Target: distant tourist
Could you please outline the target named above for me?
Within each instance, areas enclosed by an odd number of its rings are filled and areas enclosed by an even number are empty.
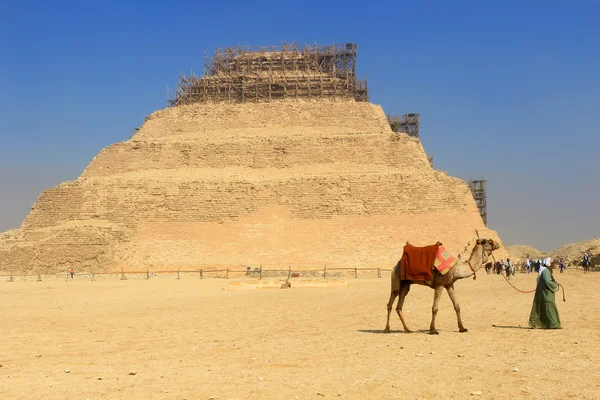
[[[555,280],[552,272],[553,266],[552,259],[549,257],[544,259],[538,273],[536,290],[528,324],[532,328],[555,329],[561,329],[561,324],[559,315],[555,300],[555,293],[558,289],[558,285]]]
[[[497,270],[497,274],[501,274],[505,269],[505,263],[504,258],[501,258],[501,260],[499,262]]]
[[[515,274],[514,273],[513,265],[509,258],[507,258],[505,266],[505,273],[507,277],[510,277]]]
[[[563,273],[566,269],[567,267],[565,262],[563,261],[565,260],[561,260],[560,265],[559,264],[560,273]]]
[[[74,278],[75,270],[72,268],[71,267],[69,271],[71,278],[72,279]]]
[[[526,271],[529,274],[531,271],[532,265],[531,267],[531,262],[529,258],[527,258],[525,263]]]

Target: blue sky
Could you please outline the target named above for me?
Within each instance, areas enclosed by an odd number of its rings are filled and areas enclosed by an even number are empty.
[[[547,251],[568,242],[600,236],[600,214],[596,208],[600,195],[598,182],[600,130],[597,120],[600,106],[600,3],[596,1],[453,1],[335,2],[233,1],[225,2],[83,1],[27,2],[0,0],[0,231],[19,226],[42,190],[76,178],[103,147],[128,139],[132,128],[140,125],[146,115],[166,105],[166,85],[174,86],[180,70],[202,72],[204,53],[219,45],[267,45],[288,42],[327,44],[353,42],[359,45],[358,73],[369,80],[370,100],[392,113],[417,112],[422,114],[421,135],[426,152],[434,154],[436,168],[465,179],[482,175],[488,180],[489,227],[497,230],[506,244],[525,243]]]

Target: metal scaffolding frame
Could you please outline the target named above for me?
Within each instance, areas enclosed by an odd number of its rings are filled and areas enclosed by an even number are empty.
[[[395,132],[407,133],[409,136],[419,138],[419,132],[420,114],[416,113],[408,113],[401,116],[396,116],[388,115],[388,121],[392,130]]]
[[[485,225],[487,226],[487,207],[486,180],[484,180],[483,176],[478,180],[474,180],[470,179],[468,183],[470,189],[472,193],[474,198],[480,214]]]
[[[169,94],[168,105],[173,106],[197,102],[204,103],[213,103],[228,102],[233,103],[256,102],[265,102],[281,99],[312,99],[327,98],[354,99],[358,101],[368,101],[368,89],[367,80],[356,80],[356,63],[357,45],[350,43],[342,45],[323,46],[317,45],[301,47],[295,44],[284,44],[280,46],[258,47],[238,47],[216,48],[213,58],[205,54],[204,76],[180,75],[176,93]]]

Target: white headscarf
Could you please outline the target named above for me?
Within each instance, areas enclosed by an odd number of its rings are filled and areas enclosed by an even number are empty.
[[[539,280],[543,271],[551,266],[552,261],[551,257],[548,257],[542,261],[542,265],[540,266],[538,276],[536,282],[539,282]]]
[[[551,265],[552,260],[551,257],[547,257],[547,258],[543,260],[543,264],[547,267],[550,267]]]

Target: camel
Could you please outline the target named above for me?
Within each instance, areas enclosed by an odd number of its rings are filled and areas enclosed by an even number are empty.
[[[459,261],[447,274],[441,275],[432,265],[433,271],[433,276],[432,281],[421,281],[401,280],[399,270],[397,274],[396,269],[401,267],[399,261],[392,271],[391,278],[391,293],[389,301],[387,305],[387,322],[384,333],[390,333],[390,315],[395,298],[399,295],[399,298],[396,310],[404,329],[405,333],[411,333],[403,317],[402,310],[405,298],[409,291],[412,284],[420,284],[434,289],[434,299],[432,309],[432,318],[429,331],[429,334],[439,334],[435,327],[435,320],[438,310],[438,306],[441,295],[444,288],[446,289],[456,312],[459,331],[464,332],[468,331],[464,326],[461,319],[460,306],[457,300],[454,288],[454,282],[459,279],[463,279],[475,275],[476,271],[481,268],[483,264],[487,263],[488,259],[492,252],[500,247],[499,244],[489,239],[477,239],[475,245],[470,252],[469,258],[465,261]]]

